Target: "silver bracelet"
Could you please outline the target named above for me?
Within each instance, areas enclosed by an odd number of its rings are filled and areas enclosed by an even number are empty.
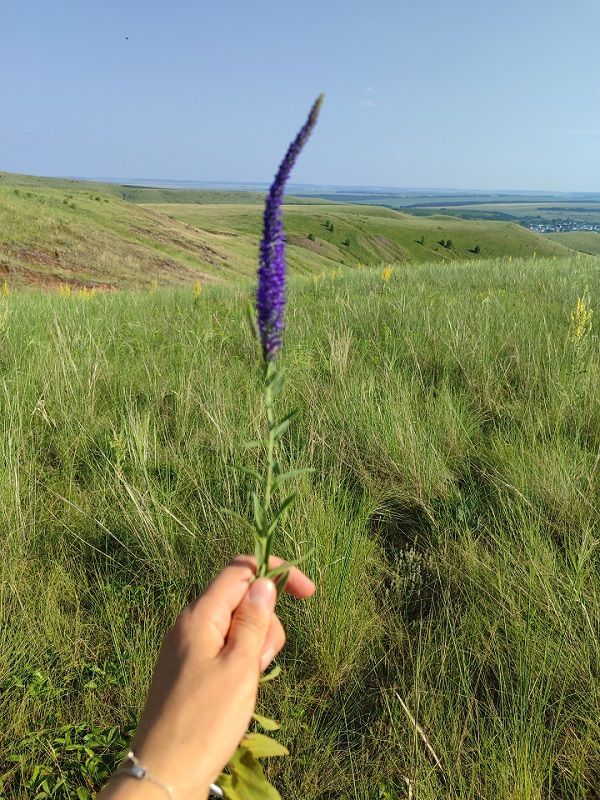
[[[147,780],[162,790],[170,800],[174,800],[174,795],[172,787],[157,780],[141,763],[135,755],[133,751],[129,751],[113,777],[130,777],[139,780]]]
[[[113,777],[131,777],[137,780],[147,780],[162,790],[170,800],[174,800],[174,794],[173,787],[157,780],[141,763],[133,751],[129,751],[116,772]],[[225,797],[222,790],[219,786],[210,783],[210,793],[214,796],[221,798]]]

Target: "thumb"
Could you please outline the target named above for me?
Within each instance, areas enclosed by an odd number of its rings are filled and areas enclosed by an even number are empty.
[[[275,607],[276,597],[276,589],[274,584],[270,579],[261,578],[256,580],[251,584],[242,601],[233,614],[227,641],[226,650],[231,654],[236,654],[245,661],[255,661],[258,668],[261,654]]]

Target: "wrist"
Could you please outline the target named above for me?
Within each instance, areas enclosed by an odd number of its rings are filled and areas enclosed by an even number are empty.
[[[98,796],[97,800],[167,800],[167,794],[159,787],[145,780],[139,780],[130,776],[122,775],[113,775]],[[178,797],[172,800],[186,800]]]
[[[139,780],[129,776],[123,775],[113,775],[97,797],[97,800],[166,800],[167,796],[164,790],[146,780]],[[193,799],[182,793],[173,793],[173,800],[191,800]],[[195,793],[193,800],[205,800],[208,796],[208,788],[205,794],[202,795]]]

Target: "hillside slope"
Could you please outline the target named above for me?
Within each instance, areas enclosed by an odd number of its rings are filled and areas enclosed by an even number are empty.
[[[0,282],[6,280],[12,285],[67,285],[121,288],[158,284],[189,284],[198,279],[205,281],[229,281],[254,273],[261,225],[262,206],[258,203],[232,204],[133,204],[107,193],[90,189],[87,184],[75,183],[72,190],[47,186],[0,184]],[[467,221],[448,217],[419,218],[382,208],[346,205],[285,205],[285,215],[290,269],[306,274],[330,271],[340,265],[376,265],[390,261],[439,261],[500,256],[563,255],[573,252],[564,246],[512,224]]]
[[[545,234],[547,237],[553,241],[587,254],[596,255],[600,255],[600,233],[591,231],[570,231],[572,232],[554,233]]]
[[[378,264],[389,260],[402,261],[448,261],[506,256],[518,257],[568,255],[572,250],[515,224],[484,221],[471,221],[445,216],[417,217],[381,207],[337,204],[333,205],[287,206],[284,213],[288,242],[291,246],[290,263],[297,269],[331,268],[336,265]],[[146,206],[200,229],[219,235],[233,247],[232,238],[242,258],[248,249],[254,254],[259,239],[262,220],[262,209],[249,205],[202,205],[179,204]],[[307,262],[305,251],[309,251],[320,263]]]
[[[266,192],[217,189],[172,188],[163,186],[143,186],[130,183],[106,182],[37,176],[5,172],[0,171],[0,187],[7,187],[32,190],[58,189],[66,192],[83,191],[109,194],[131,203],[192,203],[196,204],[211,203],[252,203],[263,204]],[[323,203],[327,201],[310,197],[286,196],[286,202],[301,204]]]

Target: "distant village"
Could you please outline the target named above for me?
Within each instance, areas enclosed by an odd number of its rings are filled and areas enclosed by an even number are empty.
[[[522,220],[522,224],[529,229],[538,233],[565,232],[578,231],[595,232],[600,233],[600,222],[596,223],[567,218],[563,219],[556,219],[540,221],[538,217],[535,221],[526,219]]]

